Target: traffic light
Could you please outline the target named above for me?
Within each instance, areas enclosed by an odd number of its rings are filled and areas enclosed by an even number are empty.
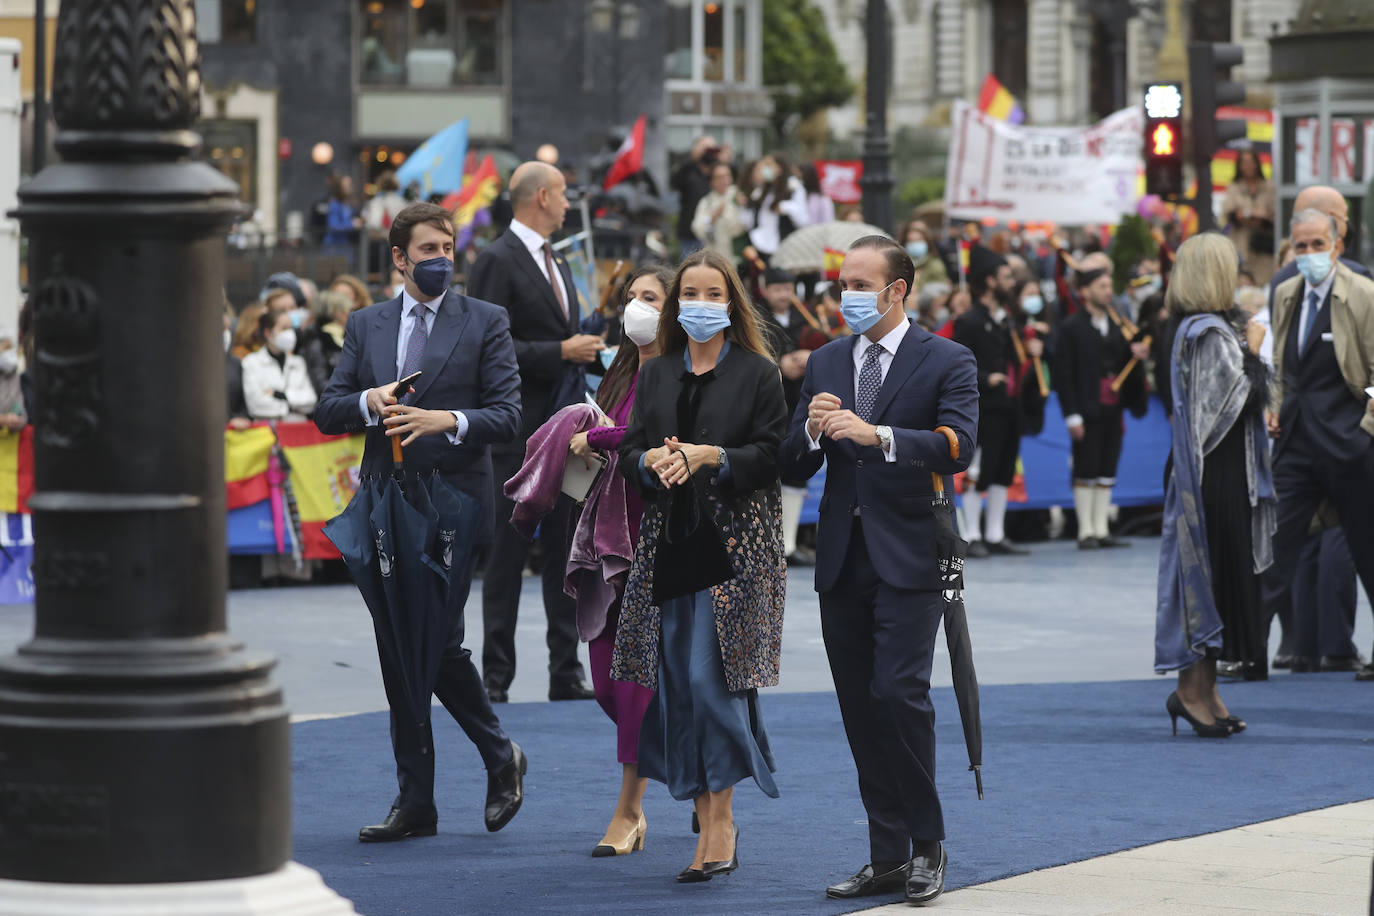
[[[1181,87],[1176,83],[1156,83],[1146,87],[1144,99],[1145,121],[1144,152],[1146,193],[1157,195],[1164,199],[1175,199],[1183,194],[1183,103]]]
[[[1246,121],[1239,119],[1217,119],[1217,108],[1243,103],[1246,94],[1244,84],[1229,80],[1230,69],[1244,62],[1244,50],[1240,45],[1228,43],[1192,42],[1189,47],[1190,104],[1193,160],[1198,178],[1198,214],[1201,229],[1214,228],[1215,220],[1211,206],[1210,164],[1216,152],[1232,141],[1246,137]]]

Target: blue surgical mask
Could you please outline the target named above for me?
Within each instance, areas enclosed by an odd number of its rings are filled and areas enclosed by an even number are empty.
[[[925,257],[929,251],[929,247],[927,242],[923,240],[908,242],[906,246],[907,253],[914,259],[918,260]]]
[[[845,322],[855,334],[862,334],[882,320],[887,312],[879,312],[877,305],[879,296],[889,288],[891,284],[881,290],[873,291],[844,290],[841,294],[841,309]]]
[[[721,331],[730,326],[730,320],[727,303],[698,300],[680,300],[678,321],[692,340],[698,343],[705,343]]]
[[[1042,297],[1038,295],[1033,295],[1022,300],[1021,305],[1023,311],[1029,315],[1037,315],[1042,312],[1044,303]]]
[[[1297,268],[1309,285],[1316,287],[1327,278],[1332,268],[1331,252],[1327,251],[1322,251],[1296,255]]]
[[[446,257],[440,256],[412,263],[412,278],[418,290],[425,296],[432,298],[442,295],[449,287],[452,279],[454,266],[452,260]]]

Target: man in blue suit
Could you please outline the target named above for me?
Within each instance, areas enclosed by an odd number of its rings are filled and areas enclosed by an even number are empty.
[[[316,407],[315,424],[326,434],[367,432],[361,474],[381,476],[392,470],[391,437],[402,437],[406,470],[438,473],[450,484],[477,499],[482,511],[477,543],[489,542],[493,525],[491,445],[512,440],[520,429],[519,375],[506,312],[494,305],[449,290],[453,269],[454,229],[449,212],[435,205],[418,202],[397,214],[389,230],[394,267],[405,276],[404,292],[392,300],[354,312],[348,319],[340,360]],[[433,692],[476,746],[489,776],[485,820],[487,830],[498,831],[516,814],[522,802],[526,756],[502,729],[463,640],[463,612],[472,574],[472,557],[462,581],[452,589],[452,622]],[[400,792],[384,822],[360,830],[363,843],[434,835],[438,818],[433,799],[434,759],[407,709],[401,675],[380,652],[384,688],[391,708],[391,732]],[[418,371],[423,373],[400,402],[391,393],[396,381]]]
[[[826,485],[820,506],[816,570],[824,641],[869,823],[871,861],[853,877],[827,889],[828,896],[843,899],[904,891],[908,903],[928,903],[943,891],[946,863],[942,812],[934,781],[934,715],[928,694],[934,647],[943,607],[934,538],[932,473],[944,475],[946,492],[952,492],[952,474],[966,469],[976,441],[979,398],[976,361],[968,348],[927,332],[907,319],[902,307],[916,270],[906,251],[887,238],[872,236],[857,240],[846,254],[839,276],[842,311],[854,336],[830,342],[810,356],[796,415],[778,456],[784,482],[800,486],[826,462]],[[939,426],[953,429],[960,446],[956,460]]]

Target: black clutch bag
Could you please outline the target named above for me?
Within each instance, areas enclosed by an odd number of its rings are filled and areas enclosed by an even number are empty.
[[[688,482],[674,490],[665,518],[654,561],[653,596],[657,604],[703,590],[727,581],[736,574],[719,532],[709,518],[695,489],[695,482],[689,478]]]

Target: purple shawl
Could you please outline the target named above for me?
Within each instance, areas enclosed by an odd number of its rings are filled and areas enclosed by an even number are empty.
[[[539,522],[552,511],[562,492],[562,482],[572,436],[596,425],[598,413],[593,406],[583,403],[562,408],[536,430],[527,443],[524,462],[518,472],[504,484],[503,491],[515,504],[509,523],[526,539],[532,539]]]

